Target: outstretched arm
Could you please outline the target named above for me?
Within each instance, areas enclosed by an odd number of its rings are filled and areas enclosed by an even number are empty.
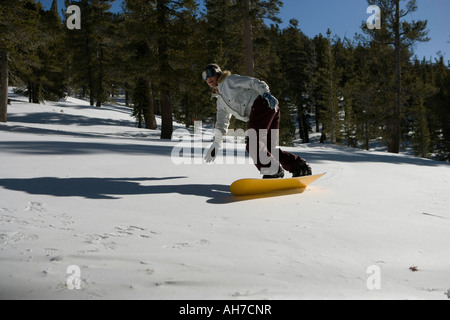
[[[213,142],[206,154],[205,159],[208,164],[214,161],[217,155],[217,151],[222,147],[223,143],[223,137],[227,134],[230,123],[231,115],[224,109],[220,107],[220,101],[218,101],[217,113],[217,117],[216,122],[214,133],[215,133]]]

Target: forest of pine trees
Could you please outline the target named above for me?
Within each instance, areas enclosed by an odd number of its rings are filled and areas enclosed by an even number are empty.
[[[414,58],[413,43],[428,41],[426,21],[407,22],[406,15],[417,10],[416,0],[367,0],[368,5],[378,5],[382,11],[382,29],[369,30],[363,22],[360,34],[351,39],[334,37],[332,31],[309,38],[303,33],[299,21],[291,20],[288,27],[281,29],[278,14],[283,0],[124,0],[122,10],[114,13],[110,12],[112,0],[65,0],[65,6],[76,5],[81,9],[81,29],[70,29],[66,27],[67,14],[54,2],[48,11],[36,0],[1,0],[0,8],[0,122],[7,122],[8,86],[13,86],[28,96],[30,103],[39,103],[45,100],[56,100],[72,95],[89,99],[92,106],[101,107],[115,95],[122,93],[140,128],[157,129],[155,115],[161,115],[161,139],[171,139],[173,119],[190,127],[195,120],[214,121],[216,105],[200,75],[205,65],[214,62],[235,73],[254,76],[268,83],[273,93],[279,100],[283,115],[280,134],[280,144],[292,145],[294,140],[308,144],[312,132],[321,132],[320,141],[368,150],[375,145],[383,145],[394,154],[411,147],[416,155],[446,161],[450,161],[450,63],[441,55],[438,59],[428,60]],[[246,124],[233,119],[232,126],[245,129]]]

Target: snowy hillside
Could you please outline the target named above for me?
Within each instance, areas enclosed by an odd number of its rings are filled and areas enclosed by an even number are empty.
[[[135,122],[126,108],[118,106],[92,108],[84,101],[71,98],[64,102],[41,105],[28,104],[26,98],[11,95],[7,124],[0,124],[0,298],[55,299],[395,299],[447,299],[450,294],[450,252],[448,243],[450,227],[450,165],[408,156],[354,150],[316,144],[289,149],[311,162],[314,173],[328,173],[303,193],[254,199],[238,199],[231,196],[228,186],[236,179],[259,176],[252,164],[174,164],[171,157],[173,148],[179,145],[179,141],[160,141],[158,132],[135,128]]]

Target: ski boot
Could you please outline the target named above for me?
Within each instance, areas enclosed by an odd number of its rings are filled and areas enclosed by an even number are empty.
[[[296,169],[292,172],[292,176],[293,178],[297,177],[310,176],[312,175],[312,171],[311,167],[307,164],[305,160],[301,159],[300,158],[299,164]]]

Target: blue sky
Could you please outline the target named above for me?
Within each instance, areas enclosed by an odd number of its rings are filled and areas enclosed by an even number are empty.
[[[355,33],[361,33],[360,24],[368,19],[370,15],[365,12],[368,6],[366,0],[283,0],[284,5],[279,16],[283,21],[282,28],[289,26],[289,20],[293,18],[299,20],[299,27],[307,36],[312,37],[321,33],[325,35],[328,28],[336,35],[342,38],[346,36],[351,39]],[[450,0],[417,0],[418,7],[418,11],[405,17],[408,21],[415,20],[428,20],[429,37],[432,38],[430,42],[424,43],[419,43],[415,45],[415,53],[419,58],[426,57],[427,59],[436,57],[436,52],[440,51],[444,56],[446,61],[450,60],[450,19],[448,15],[450,11]],[[113,7],[114,10],[120,10],[121,0],[115,0]],[[49,7],[53,0],[40,0],[44,7]],[[58,0],[60,4],[60,9],[64,7],[64,0]]]
[[[282,27],[287,26],[292,18],[299,20],[299,27],[307,36],[312,37],[320,33],[325,35],[328,28],[335,34],[342,38],[345,36],[352,38],[355,33],[362,33],[360,28],[361,22],[365,21],[369,18],[370,14],[366,14],[367,6],[367,0],[283,0],[284,5],[281,11],[280,17],[283,21]],[[446,61],[450,59],[450,20],[448,16],[450,12],[450,0],[417,0],[418,10],[404,18],[409,21],[416,20],[428,20],[429,37],[433,39],[425,43],[417,43],[414,50],[418,57],[436,57],[436,52],[441,51],[444,55]]]

